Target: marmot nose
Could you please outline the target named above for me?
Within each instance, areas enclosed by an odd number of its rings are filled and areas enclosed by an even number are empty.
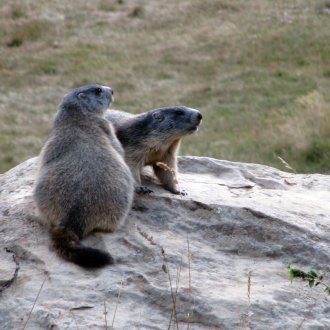
[[[201,113],[198,113],[197,116],[198,120],[201,121],[203,117]]]
[[[113,97],[114,94],[114,90],[113,92],[112,88],[110,88],[110,93]]]

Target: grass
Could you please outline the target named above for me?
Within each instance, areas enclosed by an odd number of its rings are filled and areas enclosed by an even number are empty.
[[[80,85],[96,82],[111,86],[114,90],[116,98],[113,107],[135,113],[175,104],[182,104],[200,109],[205,115],[199,134],[185,139],[182,145],[181,154],[208,156],[228,160],[261,163],[285,169],[278,155],[298,172],[313,172],[330,173],[330,42],[330,2],[323,0],[262,1],[199,0],[159,3],[148,0],[139,1],[133,4],[128,1],[116,0],[89,2],[78,0],[71,4],[61,0],[55,2],[7,1],[0,0],[0,77],[0,172],[4,172],[27,158],[37,155],[50,130],[52,118],[61,99],[67,91]]]
[[[181,257],[180,263],[177,267],[175,285],[173,279],[171,275],[171,271],[168,265],[168,258],[166,253],[163,247],[159,244],[155,242],[154,238],[145,231],[140,227],[136,225],[137,232],[146,240],[152,245],[160,248],[161,253],[163,260],[163,264],[161,268],[163,272],[167,275],[171,297],[172,301],[171,312],[168,329],[179,329],[179,323],[177,312],[177,300],[178,298],[180,281],[182,265],[182,254]],[[188,270],[188,287],[183,290],[189,296],[186,298],[189,303],[190,308],[186,316],[187,329],[190,329],[190,319],[192,315],[193,311],[193,301],[191,279],[191,262],[190,243],[188,233],[187,236],[187,248]]]

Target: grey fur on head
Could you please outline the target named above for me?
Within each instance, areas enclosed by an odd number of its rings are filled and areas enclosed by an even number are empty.
[[[113,95],[112,89],[108,87],[95,84],[96,85],[89,85],[80,87],[73,90],[65,95],[59,107],[64,110],[80,111],[93,113],[104,114],[109,107],[112,101]],[[90,97],[92,92],[93,98]],[[88,93],[85,92],[88,90]]]

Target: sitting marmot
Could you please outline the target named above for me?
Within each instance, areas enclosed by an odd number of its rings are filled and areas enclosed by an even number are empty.
[[[51,134],[42,150],[40,157],[40,167],[37,178],[34,194],[41,220],[45,224],[50,227],[52,241],[55,248],[64,258],[84,267],[100,267],[113,263],[112,255],[97,249],[83,246],[79,241],[94,230],[107,231],[114,231],[123,223],[131,207],[134,190],[134,181],[130,170],[123,158],[123,150],[120,143],[114,133],[112,125],[103,117],[112,100],[112,90],[108,87],[97,85],[91,85],[76,89],[67,94],[60,105],[54,122]]]

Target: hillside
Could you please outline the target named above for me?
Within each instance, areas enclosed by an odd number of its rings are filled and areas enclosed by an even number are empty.
[[[0,1],[0,173],[5,171],[26,159],[37,155],[48,134],[57,105],[67,91],[80,85],[97,82],[114,88],[116,100],[112,107],[136,113],[168,105],[181,104],[201,110],[205,116],[199,133],[186,139],[182,145],[181,154],[206,156],[236,161],[262,163],[289,170],[280,157],[292,167],[293,171],[330,173],[330,2],[322,0],[267,1],[191,0],[158,2],[149,0],[131,1],[125,0],[73,1]]]

